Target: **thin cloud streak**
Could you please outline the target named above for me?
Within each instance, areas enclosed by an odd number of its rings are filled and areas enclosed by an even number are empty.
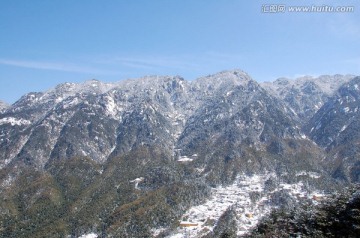
[[[123,67],[127,67],[136,69],[153,70],[172,69],[183,70],[187,70],[202,71],[217,65],[226,65],[230,62],[236,62],[240,63],[243,59],[241,56],[237,55],[214,53],[216,52],[208,52],[203,54],[195,55],[187,54],[189,55],[167,56],[111,56],[106,59],[102,60],[98,60],[95,62],[107,65],[118,65]]]
[[[105,74],[117,74],[118,72],[111,71],[98,69],[90,67],[86,67],[75,65],[61,63],[57,63],[38,61],[15,60],[4,59],[0,59],[0,64],[5,65],[12,66],[35,69],[48,70],[62,71],[69,72],[84,73]]]
[[[113,62],[117,62],[123,65],[136,68],[155,69],[163,68],[184,69],[192,69],[198,65],[187,63],[189,62],[185,59],[180,58],[182,57],[168,57],[156,56],[152,57],[147,56],[145,57],[115,57]]]
[[[111,75],[119,77],[137,77],[141,74],[145,75],[154,74],[184,74],[183,76],[192,78],[200,76],[207,73],[225,69],[229,67],[241,67],[242,56],[234,54],[228,54],[213,52],[205,52],[200,54],[189,54],[173,55],[169,56],[165,55],[140,55],[134,56],[128,55],[118,56],[114,55],[106,56],[90,56],[81,60],[82,65],[69,63],[58,62],[54,61],[18,60],[0,58],[0,65],[4,65],[42,70],[49,70],[67,72],[91,74],[98,74],[93,77],[103,77],[107,75]],[[233,65],[228,65],[230,61]]]

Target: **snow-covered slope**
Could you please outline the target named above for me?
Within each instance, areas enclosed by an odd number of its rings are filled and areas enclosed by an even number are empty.
[[[265,82],[260,84],[273,95],[284,101],[289,107],[289,108],[295,112],[303,123],[306,123],[316,112],[336,91],[340,86],[356,76],[351,75],[321,75],[323,76],[316,77],[306,76],[295,79],[280,78],[272,82]]]
[[[233,218],[236,222],[235,230],[238,237],[245,235],[255,228],[261,218],[269,214],[271,210],[285,204],[278,204],[276,201],[277,194],[282,193],[287,194],[295,203],[301,200],[306,200],[313,203],[317,203],[314,197],[322,197],[326,196],[320,191],[315,191],[309,192],[302,182],[292,184],[280,183],[275,187],[270,189],[265,185],[269,180],[277,180],[275,173],[249,176],[243,175],[237,177],[233,184],[226,186],[222,186],[212,189],[212,195],[205,203],[192,207],[184,214],[179,222],[179,228],[171,233],[167,238],[200,237],[208,235],[213,235],[217,228],[220,217],[224,215],[229,209],[235,212],[235,217]],[[153,230],[154,237],[165,229],[160,229]],[[192,226],[185,226],[190,223]]]

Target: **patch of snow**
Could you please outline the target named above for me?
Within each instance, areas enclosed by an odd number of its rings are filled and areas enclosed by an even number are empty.
[[[349,107],[345,107],[344,110],[345,113],[347,113],[351,110],[350,109]]]
[[[55,101],[55,103],[58,103],[64,100],[63,99],[62,97],[57,97]]]
[[[130,183],[134,183],[135,185],[135,189],[139,189],[138,186],[139,183],[145,180],[144,179],[143,177],[138,177],[140,178],[137,178],[133,180],[130,181]]]
[[[77,238],[96,238],[99,236],[97,234],[93,233],[88,233],[90,234],[85,234]]]
[[[86,151],[82,150],[81,151],[81,152],[83,156],[87,156],[88,154]]]
[[[322,176],[318,173],[314,172],[308,172],[308,176],[312,178],[316,178],[316,179],[321,177]]]
[[[301,172],[297,172],[296,175],[296,176],[300,176],[307,175],[307,172],[305,171],[299,171]]]
[[[23,119],[19,119],[12,117],[8,117],[0,119],[0,125],[7,124],[11,124],[11,126],[15,126],[15,125],[19,126],[23,125],[27,125],[31,124],[31,122],[27,120]]]
[[[196,171],[200,174],[205,171],[205,167],[201,168],[195,168]]]
[[[158,235],[166,230],[166,228],[157,228],[155,229],[154,227],[152,230],[151,228],[151,232],[153,236],[154,237],[158,236]]]
[[[78,104],[80,101],[78,97],[74,97],[71,101],[63,104],[63,108],[66,109]]]
[[[264,183],[270,175],[256,175],[249,177],[244,175],[238,177],[232,185],[212,189],[212,197],[204,203],[190,208],[183,216],[180,225],[183,224],[184,228],[178,228],[175,233],[167,237],[170,238],[196,237],[200,233],[204,234],[212,231],[216,223],[215,223],[226,210],[230,207],[234,207],[238,215],[237,220],[239,229],[236,235],[242,235],[246,233],[258,223],[259,219],[270,212],[271,210],[259,203],[252,204],[249,194],[252,192],[262,192],[264,188]],[[184,234],[183,229],[186,229],[187,236]],[[191,224],[191,227],[186,227],[186,224]],[[212,225],[210,221],[214,221]]]
[[[185,238],[187,237],[183,234],[179,234],[181,233],[177,234],[175,234],[168,237],[170,238]]]
[[[298,115],[293,108],[289,107],[292,113],[296,115]]]
[[[340,132],[343,132],[347,127],[347,125],[345,125],[341,128]]]
[[[176,161],[181,162],[189,162],[193,161],[193,159],[186,156],[182,156]]]
[[[112,97],[108,96],[109,97],[106,97],[107,102],[106,107],[107,112],[111,115],[114,116],[117,114],[117,109],[114,99]]]
[[[212,232],[216,225],[216,223],[222,214],[230,207],[235,208],[237,225],[237,236],[241,236],[247,234],[257,225],[261,218],[270,213],[276,207],[272,206],[269,200],[269,195],[275,192],[283,190],[293,197],[297,200],[302,199],[310,199],[313,203],[317,203],[324,196],[322,193],[315,191],[309,194],[304,190],[304,184],[301,182],[293,184],[280,183],[278,187],[267,193],[264,192],[265,182],[270,178],[276,178],[275,174],[270,173],[263,175],[243,176],[238,176],[234,183],[228,186],[222,186],[212,189],[212,195],[205,203],[192,207],[183,215],[178,228],[170,235],[165,238],[174,238],[197,237],[203,236]],[[318,173],[302,171],[296,175],[307,175],[311,177],[319,177]],[[250,194],[254,192],[260,194],[259,198],[254,200],[250,198]]]
[[[311,178],[315,178],[316,179],[321,177],[321,175],[319,173],[315,172],[299,171],[301,172],[296,173],[296,176],[307,176]]]

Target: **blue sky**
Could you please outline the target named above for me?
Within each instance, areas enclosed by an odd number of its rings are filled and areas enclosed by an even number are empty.
[[[248,72],[256,81],[269,81],[283,76],[293,78],[303,75],[340,74],[360,74],[360,0],[316,0],[312,1],[292,0],[109,0],[85,0],[81,1],[61,0],[46,1],[42,0],[1,0],[0,6],[0,99],[12,104],[24,94],[31,91],[43,91],[63,82],[80,82],[94,78],[107,82],[140,77],[146,75],[180,75],[189,80],[228,69],[238,68]],[[262,13],[262,7],[271,4],[283,4],[287,6],[355,6],[353,13],[297,13],[286,11],[282,13]]]

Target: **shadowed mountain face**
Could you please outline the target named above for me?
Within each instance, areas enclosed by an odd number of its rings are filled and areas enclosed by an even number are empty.
[[[273,173],[286,182],[299,182],[299,175],[307,171],[320,174],[321,179],[308,179],[307,182],[323,188],[332,187],[331,180],[322,165],[326,156],[333,166],[331,175],[357,181],[357,153],[355,146],[358,142],[357,103],[359,96],[357,78],[350,81],[350,76],[323,76],[312,83],[310,79],[288,80],[278,80],[273,83],[259,84],[241,70],[219,72],[190,82],[180,77],[154,76],[114,83],[104,83],[94,80],[79,84],[65,83],[43,93],[29,93],[12,105],[0,110],[0,193],[4,199],[0,203],[0,230],[5,237],[39,237],[46,232],[55,229],[53,235],[77,237],[87,232],[95,231],[104,236],[127,237],[148,237],[154,234],[153,228],[165,228],[169,230],[189,207],[202,202],[210,196],[210,188],[233,183],[240,174],[258,174]],[[320,85],[331,82],[324,88]]]
[[[307,124],[304,128],[304,130],[309,136],[314,141],[328,152],[328,161],[331,165],[333,176],[350,181],[359,181],[360,177],[359,170],[359,156],[360,152],[359,148],[360,138],[360,84],[360,77],[355,78],[338,89],[336,93],[314,116]]]

